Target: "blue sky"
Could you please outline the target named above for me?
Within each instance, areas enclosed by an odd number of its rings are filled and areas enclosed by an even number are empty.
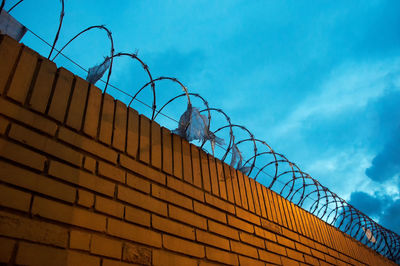
[[[112,31],[117,51],[134,52],[149,65],[153,76],[171,76],[179,78],[192,92],[200,93],[211,105],[227,112],[234,123],[244,125],[259,138],[265,140],[277,151],[284,154],[306,172],[386,227],[400,233],[400,107],[400,5],[400,1],[221,1],[122,1],[66,0],[66,14],[58,46],[62,45],[74,35],[88,26],[104,24]],[[34,1],[27,0],[11,12],[17,19],[47,40],[51,42],[58,24],[59,1],[42,0]],[[87,68],[99,63],[109,53],[109,42],[103,32],[93,31],[73,43],[65,50],[66,54]],[[148,80],[139,65],[127,59],[116,59],[111,83],[127,91],[134,91]],[[166,99],[182,92],[176,87],[166,84],[158,87],[160,100]],[[28,33],[22,41],[46,56],[49,50]],[[55,62],[85,77],[84,73],[60,57]],[[183,100],[181,106],[166,111],[177,119],[186,107]],[[140,96],[150,105],[151,94],[148,90]],[[172,128],[176,125],[166,120],[159,123]],[[114,91],[109,91],[119,99],[128,100]],[[147,114],[145,109],[138,105],[134,107]],[[7,1],[7,8],[17,1]]]

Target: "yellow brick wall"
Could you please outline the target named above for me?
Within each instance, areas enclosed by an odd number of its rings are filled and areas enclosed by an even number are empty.
[[[42,57],[30,49],[5,36],[0,37],[0,263],[39,265],[74,265],[119,266],[135,264],[150,265],[270,265],[395,265],[390,261],[263,186],[133,110],[75,75]]]

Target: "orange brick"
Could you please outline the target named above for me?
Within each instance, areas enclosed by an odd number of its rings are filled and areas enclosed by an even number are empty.
[[[149,248],[141,246],[125,243],[123,249],[123,260],[128,262],[131,263],[136,263],[142,265],[151,265],[152,255],[152,250]]]
[[[154,215],[152,215],[152,227],[161,231],[165,232],[185,238],[192,240],[196,239],[195,238],[194,228],[167,219]]]
[[[179,255],[162,250],[154,250],[153,253],[153,265],[158,266],[173,266],[178,265],[197,266],[197,260],[187,257]]]
[[[9,133],[9,137],[20,142],[24,144],[56,157],[60,159],[71,163],[77,166],[81,166],[83,159],[83,155],[63,144],[45,136],[23,127],[15,124],[13,124],[10,129]]]
[[[156,168],[161,169],[162,160],[161,141],[161,130],[160,125],[153,121],[151,123],[151,164]]]
[[[311,240],[307,238],[300,235],[300,242],[311,248],[315,248],[315,246],[314,241]]]
[[[250,182],[250,186],[251,190],[250,191],[252,195],[254,202],[255,213],[258,215],[261,215],[261,212],[259,200],[256,187],[256,181],[255,183],[254,179],[250,178],[249,180]]]
[[[16,257],[16,264],[21,265],[65,265],[67,260],[67,250],[46,246],[41,245],[22,242],[19,244],[18,251]]]
[[[237,173],[236,169],[233,168],[229,166],[227,167],[230,169],[230,173],[232,178],[233,190],[235,198],[235,201],[236,205],[243,206],[243,205],[241,197],[241,193],[240,193],[238,180]]]
[[[337,263],[336,259],[335,258],[325,254],[326,261],[332,264],[332,265],[336,265]]]
[[[248,244],[262,248],[265,248],[265,244],[264,240],[253,235],[239,231],[240,240],[243,242],[248,243]]]
[[[150,225],[150,213],[139,209],[127,206],[125,208],[125,218],[126,220],[131,222],[149,227]]]
[[[150,183],[147,181],[133,174],[127,173],[127,185],[138,190],[148,194],[149,192],[150,194]]]
[[[169,217],[183,222],[190,225],[203,229],[207,229],[207,224],[206,219],[197,215],[192,212],[170,205],[169,208]]]
[[[0,134],[4,135],[9,125],[10,124],[8,120],[0,116]]]
[[[161,234],[145,228],[124,222],[117,220],[109,218],[108,221],[108,225],[107,230],[108,234],[119,237],[125,239],[140,243],[155,247],[161,248]]]
[[[117,159],[117,153],[113,150],[99,143],[89,139],[83,136],[79,135],[72,131],[63,127],[61,127],[58,135],[59,139],[60,139],[78,148],[88,152],[94,155],[102,158],[112,163],[116,163]]]
[[[54,122],[39,115],[29,111],[6,100],[0,97],[0,113],[6,116],[17,120],[25,124],[35,128],[42,132],[54,136],[58,126]]]
[[[29,190],[41,193],[56,198],[69,202],[74,202],[76,195],[76,189],[72,187],[54,180],[34,173],[7,163],[0,161],[0,179],[4,182],[28,189]]]
[[[231,169],[230,166],[225,163],[223,163],[223,166],[225,179],[227,191],[227,195],[228,201],[234,204],[235,204],[235,197],[233,187],[232,167]],[[241,206],[240,197],[238,198],[239,202],[236,204],[239,206]]]
[[[17,41],[10,37],[6,35],[1,35],[0,38],[0,94],[3,94],[6,84],[17,60],[20,51],[21,45]]]
[[[227,192],[226,179],[223,169],[223,165],[221,161],[219,159],[215,159],[216,164],[217,176],[217,177],[219,188],[220,197],[225,200],[228,200]]]
[[[277,241],[276,238],[275,234],[263,229],[259,227],[255,226],[254,228],[255,230],[255,234],[258,236],[262,237],[262,238],[270,240],[275,242]]]
[[[246,209],[248,209],[248,203],[245,186],[243,178],[243,174],[242,172],[237,170],[236,172],[237,176],[238,187],[240,194],[243,208]]]
[[[0,237],[0,248],[1,246],[0,253],[0,263],[4,263],[6,265],[10,260],[12,256],[12,253],[14,249],[16,241],[14,240],[9,239]]]
[[[33,109],[41,113],[45,113],[53,87],[53,83],[56,75],[57,69],[56,64],[48,60],[41,58],[39,62],[40,62],[39,70],[32,90],[32,94],[29,101],[29,106]]]
[[[18,190],[15,189],[11,187],[0,184],[0,206],[11,208],[26,212],[29,211],[30,204],[31,200],[31,194]]]
[[[248,201],[249,210],[252,212],[255,212],[254,202],[253,197],[251,191],[250,182],[250,178],[248,176],[244,175],[243,176],[244,183],[245,185],[245,189]]]
[[[50,161],[49,171],[49,175],[59,178],[71,183],[76,184],[89,189],[103,194],[109,196],[113,196],[115,191],[115,184],[109,181],[86,172],[58,162],[54,161]]]
[[[208,159],[210,175],[211,187],[212,194],[219,196],[220,195],[219,190],[218,176],[217,174],[215,158],[211,155],[208,155]]]
[[[183,179],[188,182],[191,183],[193,183],[192,167],[191,157],[190,144],[184,139],[182,139],[182,151],[183,171]]]
[[[128,115],[127,136],[127,145],[126,143],[127,149],[127,153],[135,158],[137,158],[138,154],[139,136],[139,116],[137,111],[131,108],[128,108]]]
[[[163,152],[162,159],[163,160],[162,165],[163,171],[171,175],[173,174],[172,163],[172,138],[171,134],[169,130],[165,128],[162,128],[162,154]]]
[[[99,161],[98,166],[98,174],[105,177],[109,178],[122,183],[125,183],[125,171],[105,162]]]
[[[139,115],[140,129],[140,134],[139,139],[140,137],[139,146],[139,160],[147,164],[151,163],[150,162],[150,152],[151,148],[150,141],[150,132],[151,124],[150,126],[151,121],[146,117],[142,115]]]
[[[220,209],[233,214],[235,213],[235,206],[225,201],[219,199],[207,193],[205,195],[205,199],[207,203],[216,207]]]
[[[102,98],[102,93],[99,88],[98,88],[91,84],[89,90],[87,105],[84,119],[83,132],[93,138],[96,138],[98,130],[99,121],[101,104]]]
[[[313,265],[319,265],[318,259],[312,257],[306,254],[304,256],[306,264],[307,263]]]
[[[249,223],[236,218],[232,216],[228,215],[228,224],[234,227],[250,233],[254,233],[254,227],[253,225]]]
[[[94,173],[96,169],[96,160],[91,157],[86,156],[84,159],[84,161],[83,165],[84,169],[85,169],[91,172],[92,173]]]
[[[299,235],[296,233],[285,228],[282,228],[282,232],[284,236],[289,238],[295,241],[299,241],[298,242],[300,241]]]
[[[10,83],[8,92],[7,96],[21,103],[24,103],[30,86],[32,81],[38,59],[38,54],[29,48],[23,45],[21,52],[15,71]]]
[[[192,161],[193,179],[193,184],[198,187],[201,188],[202,188],[202,179],[199,152],[199,148],[196,146],[192,144],[190,144],[191,153]]]
[[[304,255],[301,253],[288,248],[287,250],[286,248],[286,250],[288,257],[289,257],[298,261],[304,262]]]
[[[242,256],[239,256],[239,261],[240,265],[256,265],[254,266],[260,265],[265,266],[265,263],[261,261],[257,260]]]
[[[182,152],[182,146],[181,137],[175,134],[172,134],[172,138],[173,156],[173,175],[178,178],[182,179],[183,177],[183,171]]]
[[[167,204],[160,201],[149,196],[133,190],[123,186],[118,186],[118,193],[117,195],[120,200],[127,202],[131,204],[148,210],[159,214],[165,216],[167,215]]]
[[[90,251],[91,253],[108,257],[119,259],[121,258],[122,250],[122,243],[119,241],[114,240],[100,236],[96,235],[93,235],[91,240]]]
[[[295,266],[300,265],[300,263],[296,261],[285,257],[281,257],[282,263],[282,265]]]
[[[218,234],[235,240],[239,240],[239,238],[238,231],[228,226],[208,220],[208,227],[210,231]]]
[[[264,199],[262,188],[264,186],[257,182],[255,182],[256,186],[257,193],[256,194],[258,195],[258,199],[260,204],[261,216],[266,218],[267,217],[266,206],[266,201]]]
[[[175,251],[179,253],[181,253],[192,256],[202,258],[205,256],[204,246],[197,244],[194,242],[185,240],[171,236],[164,234],[163,237],[163,247],[169,250]]]
[[[122,154],[120,156],[120,162],[121,166],[134,172],[138,174],[154,181],[165,185],[166,183],[166,179],[165,175],[161,172],[151,168],[148,166],[132,159]]]
[[[269,262],[274,263],[279,265],[283,264],[281,262],[280,256],[270,252],[260,249],[258,249],[259,257],[262,260],[266,262]]]
[[[278,235],[277,234],[277,239],[278,243],[285,246],[290,248],[295,249],[295,246],[293,241],[286,238],[282,237]]]
[[[69,247],[72,249],[76,249],[88,251],[90,250],[91,235],[89,233],[82,231],[75,230],[71,230],[70,232],[69,243]]]
[[[39,215],[39,216],[58,221],[98,231],[104,231],[106,224],[106,219],[104,216],[78,208],[63,204],[38,197],[35,197],[33,201],[32,212],[33,215]]]
[[[225,238],[200,230],[196,229],[196,238],[197,242],[205,243],[206,244],[217,247],[223,249],[228,250],[228,252],[230,248],[229,244],[229,240]]]
[[[152,184],[152,196],[174,204],[178,205],[187,209],[193,210],[193,205],[192,200],[171,190],[165,189],[161,187],[154,184]]]
[[[202,176],[203,186],[205,191],[210,192],[211,190],[211,185],[209,169],[208,160],[207,154],[201,149],[199,149],[200,153],[200,160]]]
[[[94,194],[90,192],[80,189],[78,189],[78,196],[77,203],[82,206],[89,208],[93,207],[94,203]]]
[[[48,244],[64,248],[67,247],[68,241],[68,232],[66,228],[42,221],[35,220],[10,213],[4,212],[0,212],[0,235],[5,236],[12,238],[16,238],[46,244]]]
[[[310,248],[304,245],[300,244],[296,242],[295,243],[296,250],[301,251],[299,252],[305,253],[311,255],[311,251]]]
[[[95,266],[99,266],[100,264],[100,258],[98,257],[87,255],[87,254],[74,251],[68,251],[68,254],[67,261],[66,265],[76,265]]]
[[[108,94],[104,93],[103,92],[103,96],[101,116],[99,130],[99,141],[105,144],[111,145],[112,132],[113,130],[114,112],[114,104],[115,106],[114,98]]]
[[[8,159],[27,166],[39,170],[43,170],[45,162],[47,158],[37,153],[25,148],[21,146],[10,142],[4,139],[0,139],[0,157],[6,158]]]
[[[124,205],[114,200],[112,200],[96,195],[95,205],[95,209],[100,212],[114,216],[120,218],[122,218],[124,214]]]
[[[238,256],[238,255],[232,253],[209,247],[206,247],[206,257],[210,260],[226,264],[231,265],[239,265]]]
[[[231,240],[230,242],[231,244],[231,248],[232,252],[233,252],[251,257],[258,259],[258,254],[257,249],[253,247],[243,243]]]
[[[167,186],[183,194],[202,202],[204,202],[204,192],[201,190],[189,184],[183,182],[176,178],[169,176],[167,176]]]
[[[216,209],[195,201],[194,202],[194,210],[195,212],[212,219],[223,223],[227,223],[227,221],[226,214]]]
[[[89,83],[81,78],[75,75],[75,81],[70,104],[68,111],[66,122],[67,125],[79,131],[82,127],[82,124],[88,91]]]
[[[243,208],[236,207],[236,216],[242,219],[252,223],[261,226],[260,217],[253,214],[247,211],[242,209]]]
[[[116,100],[115,109],[115,113],[114,124],[112,142],[112,146],[117,149],[121,151],[125,150],[126,133],[127,125],[127,109],[126,105],[118,100]]]
[[[322,260],[325,260],[325,255],[322,253],[316,250],[312,249],[311,248],[311,252],[313,256]]]
[[[64,122],[65,117],[69,98],[72,87],[73,80],[74,78],[72,73],[67,70],[63,68],[59,68],[58,70],[55,87],[53,93],[53,94],[48,112],[48,115],[61,122]]]
[[[272,252],[285,256],[287,256],[286,250],[284,246],[279,245],[269,241],[267,241],[266,244],[266,249]]]
[[[274,213],[275,211],[271,205],[270,198],[269,200],[268,193],[268,189],[264,186],[262,186],[262,190],[263,194],[264,202],[267,214],[267,219],[271,221],[274,221],[274,217],[275,215]]]

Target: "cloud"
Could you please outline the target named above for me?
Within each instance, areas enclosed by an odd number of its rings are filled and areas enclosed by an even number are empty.
[[[367,215],[372,217],[379,218],[381,215],[383,211],[387,206],[390,201],[391,200],[386,197],[388,196],[380,197],[377,195],[370,195],[362,191],[352,192],[349,203],[354,206],[362,212]]]
[[[400,234],[400,217],[399,212],[400,214],[400,199],[398,199],[385,210],[380,220],[380,223],[385,227],[397,233],[398,234]]]

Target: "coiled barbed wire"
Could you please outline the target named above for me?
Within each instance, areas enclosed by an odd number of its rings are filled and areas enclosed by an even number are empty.
[[[183,97],[187,98],[187,109],[181,119],[185,118],[184,133],[190,130],[195,118],[202,123],[196,128],[203,130],[201,138],[197,136],[200,143],[200,148],[208,152],[205,146],[207,142],[211,143],[213,154],[215,143],[219,144],[216,140],[216,135],[228,129],[227,145],[224,146],[225,151],[219,158],[222,162],[226,162],[232,166],[280,194],[284,198],[305,209],[319,218],[336,227],[376,251],[396,262],[400,263],[400,236],[394,232],[385,228],[357,209],[309,175],[301,170],[297,165],[291,162],[283,155],[274,151],[265,141],[256,138],[245,126],[232,123],[230,118],[223,110],[209,106],[208,102],[200,94],[191,92],[178,79],[164,76],[153,79],[149,67],[134,53],[128,53],[124,52],[114,53],[114,43],[111,32],[103,25],[99,25],[88,27],[74,36],[59,51],[55,48],[61,29],[64,16],[64,0],[61,0],[61,11],[59,17],[59,25],[52,44],[50,51],[48,56],[49,60],[54,50],[58,51],[52,61],[74,40],[81,35],[93,29],[105,30],[111,43],[110,54],[104,61],[110,60],[110,64],[103,94],[106,92],[112,72],[113,60],[118,57],[127,56],[139,62],[150,80],[137,90],[133,96],[127,92],[121,91],[132,98],[128,105],[128,109],[140,92],[150,85],[153,98],[152,105],[148,107],[152,110],[151,120],[156,120],[159,114],[169,105],[176,104],[176,100]],[[184,92],[172,97],[157,110],[156,83],[162,81],[170,81],[179,85]],[[223,116],[227,123],[212,131],[213,113]],[[200,99],[204,108],[193,114],[191,97]],[[251,143],[250,158],[244,161],[242,156],[243,146],[247,143]],[[246,134],[247,138],[239,139],[236,130],[240,130]],[[24,0],[20,0],[7,11],[10,12]],[[0,12],[4,12],[5,0],[1,1]],[[207,112],[207,117],[201,114]],[[187,138],[186,133],[181,136]]]

